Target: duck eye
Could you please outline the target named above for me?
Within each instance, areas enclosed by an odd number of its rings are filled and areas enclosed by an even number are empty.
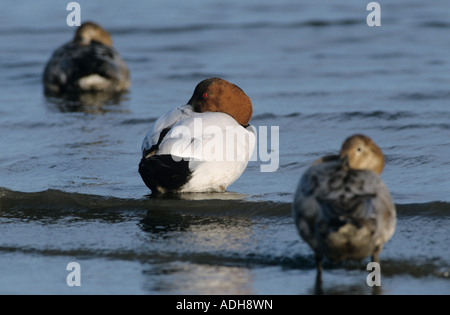
[[[202,96],[205,100],[208,96],[208,92],[207,94],[206,92],[202,94]]]
[[[357,147],[356,151],[359,152],[361,152],[362,151],[361,147]]]

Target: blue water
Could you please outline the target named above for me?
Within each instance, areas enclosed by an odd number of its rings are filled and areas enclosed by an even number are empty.
[[[54,49],[71,39],[74,29],[66,25],[66,3],[56,0],[41,2],[26,0],[0,9],[0,224],[0,293],[38,293],[75,294],[80,293],[179,294],[315,294],[313,254],[298,236],[289,213],[297,181],[308,165],[320,156],[336,152],[345,138],[354,133],[366,133],[383,149],[387,163],[382,176],[400,210],[396,235],[386,246],[380,257],[385,263],[382,294],[448,294],[450,197],[450,61],[448,36],[450,4],[439,1],[400,1],[381,4],[381,27],[368,27],[366,2],[346,1],[342,4],[330,1],[220,1],[152,1],[133,3],[118,1],[80,1],[82,21],[93,20],[111,32],[116,48],[130,67],[132,83],[130,92],[113,101],[70,102],[43,97],[41,74]],[[158,116],[166,111],[188,101],[198,81],[217,75],[240,86],[252,100],[254,113],[251,123],[258,129],[279,126],[279,165],[275,172],[260,172],[260,165],[269,163],[258,157],[224,195],[191,195],[188,200],[153,200],[137,172],[142,138]],[[364,264],[330,268],[324,275],[324,294],[372,293],[365,281],[367,274]],[[77,289],[66,285],[66,264],[75,260],[82,265],[83,285]]]

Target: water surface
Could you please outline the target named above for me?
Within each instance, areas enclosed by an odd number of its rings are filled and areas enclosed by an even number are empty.
[[[29,0],[1,8],[0,18],[0,156],[0,293],[53,294],[318,294],[449,294],[450,146],[450,74],[448,4],[441,1],[398,1],[394,4],[382,3],[382,27],[367,27],[365,3],[350,0],[340,5],[331,1],[271,1],[245,2],[162,1],[127,4],[122,1],[79,1],[83,20],[94,20],[110,31],[116,47],[130,67],[132,82],[130,92],[112,100],[86,98],[79,102],[43,97],[41,73],[53,50],[73,37],[73,28],[66,26],[66,3],[55,1],[38,2]],[[279,166],[276,172],[261,172],[261,155],[224,194],[195,194],[179,197],[153,198],[137,173],[141,141],[157,117],[173,107],[187,103],[198,81],[217,75],[240,86],[253,101],[254,113],[251,123],[257,128],[279,126]],[[366,262],[326,266],[322,288],[316,288],[313,254],[296,233],[289,209],[299,177],[318,156],[336,152],[345,138],[354,133],[366,133],[383,149],[387,162],[383,177],[398,207],[397,231],[382,253],[382,290],[373,291],[366,283]],[[73,260],[82,266],[82,287],[68,287],[66,265]]]

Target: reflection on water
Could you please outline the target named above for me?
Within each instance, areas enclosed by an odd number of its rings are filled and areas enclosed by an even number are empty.
[[[290,216],[290,205],[236,200],[196,200],[188,202],[175,199],[124,199],[49,190],[35,193],[15,192],[0,188],[0,230],[1,234],[0,253],[16,253],[14,264],[24,260],[23,255],[37,256],[43,269],[50,261],[86,259],[82,264],[90,269],[100,261],[105,271],[99,267],[95,270],[102,274],[85,276],[92,281],[82,289],[103,292],[101,277],[112,277],[107,266],[117,266],[118,277],[127,278],[130,272],[136,278],[127,282],[137,284],[142,292],[154,294],[297,294],[384,294],[410,292],[447,293],[445,285],[448,281],[448,254],[445,250],[447,242],[448,205],[440,205],[432,212],[428,204],[423,207],[415,205],[399,207],[399,232],[387,246],[381,257],[381,288],[370,288],[366,283],[368,261],[337,263],[325,262],[321,283],[314,280],[316,273],[313,255],[307,245],[300,241]],[[414,222],[422,227],[421,233],[405,233],[401,228],[414,229]],[[117,282],[113,292],[124,293],[127,289]],[[422,253],[427,249],[428,255],[416,255],[416,247]],[[28,281],[18,274],[17,278],[24,282]],[[424,289],[419,284],[428,281]],[[4,266],[11,265],[11,261],[5,261]],[[7,286],[15,286],[12,279]],[[100,279],[97,285],[92,279]]]
[[[346,284],[330,284],[324,283],[316,278],[316,281],[313,288],[310,291],[311,294],[320,295],[383,295],[383,290],[382,286],[375,286],[371,287],[360,283]]]
[[[359,265],[359,268],[353,269],[342,270],[342,264],[340,269],[335,271],[328,269],[324,270],[321,274],[317,272],[316,273],[314,284],[309,290],[309,294],[320,295],[379,295],[383,294],[382,286],[368,286],[367,280],[368,272],[362,270],[365,265],[363,262],[359,263],[353,262],[349,264],[355,267]],[[340,273],[340,277],[336,277],[336,273]]]
[[[162,257],[158,257],[158,262],[143,270],[144,278],[144,290],[163,293],[167,292],[189,294],[252,294],[252,271],[245,267],[228,266],[223,262],[234,256],[241,257],[251,250],[251,245],[254,241],[254,235],[252,219],[245,217],[223,216],[202,216],[154,210],[149,210],[144,218],[140,222],[140,226],[143,231],[149,234],[148,245],[150,251],[161,253]],[[211,205],[212,212],[215,206]]]
[[[85,92],[86,93],[68,94],[56,97],[52,96],[47,96],[45,97],[47,105],[52,109],[56,109],[62,113],[73,112],[83,112],[93,114],[103,114],[110,111],[121,112],[128,112],[120,108],[120,103],[128,99],[125,93]]]
[[[146,196],[150,199],[157,200],[212,200],[210,201],[219,200],[248,200],[251,196],[247,194],[240,194],[240,193],[225,191],[227,192],[196,193],[177,193],[155,194],[151,194]]]
[[[174,252],[178,255],[194,254],[193,258],[206,253],[212,258],[215,254],[220,261],[220,256],[227,255],[245,256],[246,251],[250,250],[254,239],[253,224],[252,219],[247,217],[222,216],[201,216],[189,214],[174,213],[149,210],[146,215],[140,222],[140,226],[143,231],[149,233],[149,250],[158,250],[158,246],[162,245],[161,249],[168,253]]]
[[[255,294],[252,285],[253,280],[252,271],[244,267],[233,267],[205,264],[199,264],[187,262],[168,262],[170,263],[157,264],[150,266],[143,270],[143,289],[148,292],[163,294],[169,292],[173,294],[208,294],[215,295],[219,294],[223,295],[230,294]]]

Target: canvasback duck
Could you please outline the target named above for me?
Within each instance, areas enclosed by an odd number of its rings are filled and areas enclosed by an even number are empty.
[[[73,40],[63,45],[55,51],[46,65],[44,70],[43,77],[44,91],[46,95],[54,96],[84,92],[122,92],[127,90],[130,85],[129,70],[126,64],[119,54],[113,47],[113,42],[109,33],[97,24],[92,22],[86,22],[77,28]]]
[[[372,255],[372,261],[379,262],[379,255],[384,245],[393,235],[396,223],[396,210],[388,189],[379,176],[384,168],[384,157],[380,148],[367,136],[357,134],[346,139],[341,148],[339,155],[326,156],[316,161],[302,176],[296,191],[292,209],[295,223],[300,235],[315,253],[318,275],[321,274],[323,256],[335,261],[350,260],[361,260]]]
[[[252,114],[252,104],[248,96],[237,86],[221,78],[211,78],[202,81],[197,85],[192,96],[186,105],[179,106],[161,116],[154,124],[145,137],[142,144],[142,158],[139,164],[139,172],[145,184],[154,194],[169,192],[177,193],[194,192],[223,192],[231,184],[239,178],[245,169],[254,149],[256,139],[253,127],[249,125]]]

